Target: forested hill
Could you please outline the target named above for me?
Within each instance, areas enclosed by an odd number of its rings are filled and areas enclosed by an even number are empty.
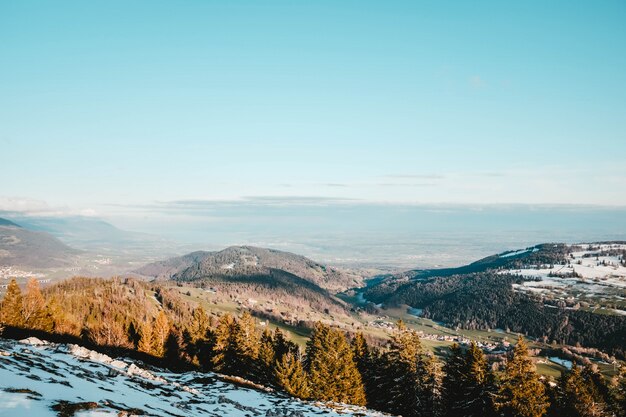
[[[559,264],[567,261],[567,255],[569,250],[566,244],[559,243],[545,243],[515,251],[509,251],[499,254],[495,254],[484,258],[469,264],[450,268],[428,269],[415,269],[396,274],[391,274],[380,278],[377,283],[368,290],[368,294],[391,294],[398,284],[408,280],[419,279],[424,279],[432,277],[443,277],[447,276],[474,273],[507,268],[520,268],[526,265],[551,264]],[[377,298],[375,299],[380,301],[383,299]]]
[[[191,281],[209,278],[267,275],[270,270],[278,270],[296,276],[317,286],[332,292],[339,292],[349,288],[360,287],[363,283],[363,278],[360,274],[345,270],[324,265],[302,256],[287,252],[271,249],[248,246],[233,246],[217,252],[194,252],[184,256],[149,264],[137,270],[139,274],[162,279],[172,279],[182,281]]]
[[[284,319],[284,314],[288,314],[292,322],[311,322],[314,317],[320,318],[329,313],[348,318],[349,306],[326,288],[340,288],[360,282],[360,277],[316,263],[304,257],[284,252],[253,247],[231,247],[218,252],[194,252],[181,257],[147,265],[136,271],[141,275],[155,277],[157,281],[172,280],[184,285],[199,288],[214,294],[214,301],[224,303],[236,300],[248,304],[255,314],[272,319]],[[281,307],[289,310],[280,313]]]
[[[420,309],[423,316],[444,323],[449,326],[470,329],[487,329],[500,328],[528,334],[548,342],[595,347],[622,357],[626,357],[626,307],[623,296],[626,285],[626,245],[621,241],[574,245],[546,244],[492,256],[466,266],[454,269],[413,271],[390,277],[364,291],[364,297],[370,302],[389,306],[406,305]]]

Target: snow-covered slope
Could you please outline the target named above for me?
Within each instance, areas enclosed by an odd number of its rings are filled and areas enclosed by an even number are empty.
[[[605,243],[603,244],[581,244],[569,246],[568,260],[566,264],[543,265],[530,265],[524,268],[518,269],[503,270],[502,273],[521,275],[529,279],[521,284],[514,284],[513,287],[518,291],[532,292],[557,299],[567,300],[592,299],[600,304],[608,304],[614,306],[623,306],[626,299],[626,267],[623,263],[626,250],[626,244],[618,243]],[[622,308],[615,308],[611,311],[617,314],[626,315],[626,311]]]
[[[178,374],[160,370],[144,369],[129,360],[116,360],[102,354],[74,345],[57,345],[30,339],[20,342],[0,339],[0,416],[14,417],[25,416],[31,417],[66,416],[61,410],[79,409],[73,414],[78,417],[130,416],[135,415],[162,416],[220,416],[300,417],[321,415],[336,416],[340,414],[378,416],[382,415],[359,407],[340,406],[333,408],[300,401],[282,395],[245,388],[219,380],[215,374],[192,372]]]

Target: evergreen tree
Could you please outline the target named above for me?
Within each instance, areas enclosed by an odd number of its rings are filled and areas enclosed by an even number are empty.
[[[557,390],[556,399],[557,415],[564,415],[570,417],[593,417],[602,415],[602,410],[598,409],[598,404],[594,400],[590,384],[583,379],[581,370],[578,366],[574,365],[570,371],[562,373]]]
[[[0,306],[0,323],[5,325],[17,327],[23,327],[25,323],[24,321],[23,308],[23,300],[21,291],[15,279],[12,279],[8,285],[7,290]]]
[[[274,332],[273,336],[274,344],[275,359],[280,361],[284,355],[290,352],[299,355],[299,347],[293,342],[287,339],[282,331],[277,327]]]
[[[165,344],[169,335],[170,327],[169,321],[164,311],[160,310],[155,319],[152,329],[152,351],[153,355],[159,357],[163,357],[165,353]]]
[[[220,318],[218,325],[214,332],[212,346],[213,350],[212,355],[212,364],[215,371],[226,374],[235,374],[238,366],[236,359],[236,354],[232,340],[232,335],[235,330],[235,320],[233,316],[228,313]]]
[[[545,391],[545,388],[537,376],[535,368],[529,356],[527,346],[522,337],[520,336],[517,344],[514,349],[512,357],[508,360],[497,397],[496,402],[497,409],[506,417],[540,417],[545,415],[549,405]]]
[[[429,352],[425,354],[419,355],[416,370],[416,384],[418,403],[418,407],[415,411],[417,416],[431,417],[439,415],[441,400],[441,387],[442,377],[441,368],[432,354]]]
[[[455,343],[450,347],[450,353],[447,358],[444,366],[443,391],[443,417],[456,417],[462,415],[460,410],[463,410],[466,403],[466,357],[463,351],[459,345]]]
[[[152,324],[149,322],[145,322],[140,325],[139,333],[138,350],[145,353],[149,354],[153,354],[153,339]]]
[[[582,374],[582,378],[587,384],[594,401],[596,409],[602,409],[604,413],[608,413],[611,409],[615,407],[613,394],[605,378],[599,371],[597,365],[591,364],[583,367],[581,374]]]
[[[385,368],[383,377],[380,381],[381,387],[386,394],[386,404],[381,404],[384,411],[408,417],[421,416],[424,411],[421,401],[422,388],[418,379],[418,362],[424,353],[417,333],[413,330],[407,330],[404,326],[399,326],[400,330],[392,336],[384,364]]]
[[[164,356],[166,367],[170,369],[185,369],[192,361],[192,359],[188,352],[188,346],[185,340],[182,330],[177,326],[172,326],[169,331],[165,344],[165,351]]]
[[[354,361],[352,350],[343,333],[318,322],[307,344],[307,369],[309,373],[313,398],[330,401],[360,405],[365,405],[365,394],[361,376]]]
[[[362,332],[358,332],[354,337],[351,342],[353,353],[354,359],[357,364],[359,371],[363,371],[366,365],[367,359],[369,352],[369,348]]]
[[[191,322],[187,328],[189,335],[190,342],[194,344],[201,340],[205,340],[210,330],[210,322],[205,310],[201,306],[194,308],[192,315]]]
[[[463,378],[464,381],[463,392],[464,399],[461,408],[463,415],[468,417],[473,416],[480,417],[492,415],[494,413],[492,401],[492,395],[494,392],[494,377],[490,370],[486,359],[481,349],[472,341],[465,355]]]
[[[293,396],[303,399],[311,398],[311,387],[301,361],[297,355],[291,352],[287,352],[280,360],[276,362],[275,369],[275,378],[278,384],[284,391]]]
[[[22,304],[23,308],[23,319],[26,327],[34,329],[38,329],[50,331],[52,327],[52,321],[46,311],[45,301],[40,289],[38,280],[31,278],[28,282]]]
[[[244,312],[240,318],[235,321],[235,325],[229,343],[232,344],[231,350],[234,352],[235,368],[233,374],[248,377],[254,377],[254,367],[258,354],[259,346],[259,342],[256,330],[254,319],[249,312]]]
[[[376,383],[376,374],[371,356],[370,349],[364,337],[362,332],[357,332],[351,342],[354,359],[362,379],[368,404],[374,403],[379,387]]]
[[[270,330],[266,328],[262,334],[260,339],[257,359],[256,372],[256,379],[260,382],[264,384],[274,385],[276,382],[274,368],[276,365],[276,355],[274,345],[274,339]]]
[[[212,347],[212,333],[210,320],[203,308],[200,305],[193,310],[191,321],[183,332],[184,341],[188,347],[189,354],[193,363],[199,365],[207,370],[211,368]]]

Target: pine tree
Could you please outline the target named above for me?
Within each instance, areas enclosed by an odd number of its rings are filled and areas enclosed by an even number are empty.
[[[367,402],[368,404],[376,398],[376,392],[379,388],[375,382],[375,378],[372,377],[376,374],[372,368],[373,363],[371,359],[370,350],[362,332],[357,332],[351,342],[354,359],[362,379],[366,395]]]
[[[421,416],[424,411],[421,401],[421,387],[418,378],[418,364],[420,357],[424,354],[418,334],[413,330],[407,330],[404,326],[399,326],[400,330],[392,336],[387,354],[384,362],[385,366],[383,377],[380,382],[381,388],[386,394],[386,402],[382,406],[384,410],[394,414],[410,417]]]
[[[200,306],[193,310],[191,321],[182,332],[183,338],[192,362],[196,365],[204,365],[206,358],[209,338],[211,332],[209,319],[204,309]]]
[[[381,348],[370,348],[367,363],[367,371],[363,375],[366,392],[367,403],[368,407],[378,410],[392,412],[389,408],[390,398],[390,390],[394,383],[394,377],[393,364],[390,362],[389,357]]]
[[[465,354],[464,385],[464,401],[462,407],[463,415],[469,417],[486,417],[494,414],[492,399],[492,395],[495,391],[494,386],[494,377],[490,369],[487,361],[481,349],[473,341]]]
[[[204,309],[200,306],[193,310],[191,322],[187,328],[190,336],[190,343],[196,344],[200,340],[206,339],[208,333],[210,329],[210,324],[209,319]]]
[[[169,331],[167,339],[165,343],[165,349],[164,358],[165,366],[170,369],[184,369],[193,361],[188,353],[188,345],[187,345],[183,335],[183,331],[177,326],[172,326]]]
[[[615,408],[614,399],[609,385],[603,375],[599,371],[598,366],[594,364],[590,364],[583,367],[582,372],[582,378],[587,383],[590,392],[596,404],[596,408],[604,410],[606,412],[612,408]]]
[[[139,331],[139,335],[138,350],[145,353],[149,354],[153,354],[153,339],[152,324],[149,322],[145,322],[141,324]]]
[[[450,347],[450,353],[447,358],[444,366],[443,391],[443,417],[456,417],[460,415],[464,407],[466,399],[466,357],[463,351],[459,345],[455,343]]]
[[[11,279],[10,283],[8,284],[7,291],[0,306],[0,323],[5,325],[17,327],[24,327],[23,302],[21,291],[15,279]]]
[[[535,368],[529,356],[527,346],[522,337],[520,336],[513,352],[512,358],[507,362],[504,374],[496,400],[496,407],[505,417],[540,417],[546,414],[549,405],[545,391],[545,388],[537,376]]]
[[[169,335],[170,330],[170,326],[169,321],[166,315],[163,310],[160,310],[155,319],[152,328],[152,355],[159,357],[163,357],[165,353],[165,344]]]
[[[246,377],[253,377],[254,365],[258,355],[259,345],[259,341],[256,330],[254,319],[249,312],[244,312],[240,318],[236,320],[233,332],[229,341],[232,345],[232,349],[235,354],[235,367],[234,374]]]
[[[357,364],[364,363],[369,353],[369,349],[366,341],[362,332],[357,332],[351,342],[351,344],[355,361]]]
[[[291,352],[287,352],[275,365],[275,378],[278,384],[284,391],[293,396],[303,399],[307,399],[311,398],[311,387],[301,361],[297,355]]]
[[[44,322],[46,318],[45,305],[45,301],[39,286],[39,283],[36,279],[32,278],[28,282],[22,304],[23,306],[23,317],[26,328],[41,329],[48,327]]]
[[[416,373],[416,384],[418,403],[417,415],[424,417],[431,417],[439,415],[441,396],[441,387],[442,375],[440,367],[433,355],[430,352],[425,354],[420,355],[417,362]]]
[[[280,361],[284,355],[290,352],[294,353],[294,354],[299,352],[299,347],[294,343],[287,339],[282,331],[277,327],[274,331],[273,337],[274,343],[275,359]]]
[[[274,347],[274,339],[270,330],[266,328],[260,338],[256,367],[256,379],[263,384],[274,385],[276,382],[274,368],[276,364],[276,355]]]
[[[322,400],[361,405],[365,405],[365,394],[361,376],[354,361],[352,350],[344,334],[321,323],[317,323],[310,339],[307,343],[307,369],[309,373],[313,398]]]
[[[233,316],[229,314],[226,314],[220,318],[218,325],[213,334],[213,339],[212,346],[213,350],[212,355],[212,366],[215,371],[226,374],[233,374],[236,367],[235,353],[231,341],[231,336],[234,331],[235,324],[235,320]]]
[[[585,374],[578,366],[574,365],[570,371],[563,372],[559,381],[556,393],[556,414],[574,417],[599,417],[605,415],[606,405],[599,395],[590,376]]]

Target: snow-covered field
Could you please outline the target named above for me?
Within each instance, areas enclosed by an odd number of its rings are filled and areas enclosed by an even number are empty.
[[[289,417],[355,415],[381,416],[381,414],[358,407],[339,406],[332,408],[296,400],[282,395],[245,388],[219,380],[215,374],[192,372],[178,374],[160,370],[144,369],[127,359],[117,360],[75,345],[64,345],[50,344],[33,339],[20,342],[0,339],[0,416],[13,417],[52,417],[60,415],[52,407],[62,401],[87,404],[90,409],[76,412],[75,417],[131,416],[137,414],[152,416],[212,416],[217,417],[234,416]]]
[[[561,299],[586,297],[622,304],[626,299],[626,268],[622,263],[622,255],[609,255],[605,253],[626,250],[626,244],[580,244],[570,246],[572,250],[569,256],[568,263],[564,265],[534,265],[528,268],[507,270],[501,272],[521,275],[530,279],[522,284],[515,284],[514,288],[519,291],[532,292]],[[626,314],[625,310],[615,309],[616,314]]]

